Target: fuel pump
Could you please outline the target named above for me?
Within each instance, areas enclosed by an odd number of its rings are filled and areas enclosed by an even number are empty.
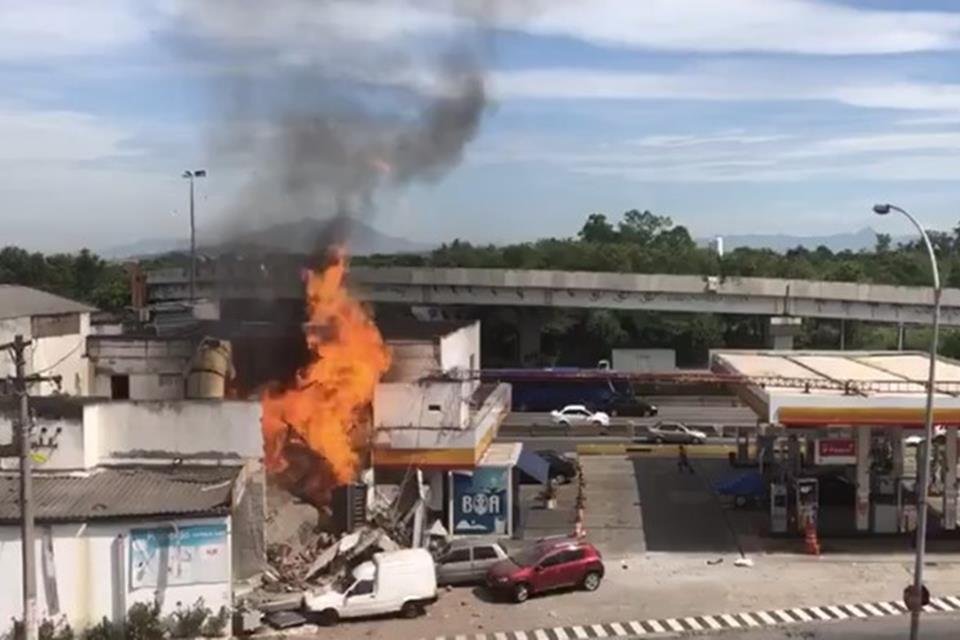
[[[770,529],[771,533],[786,533],[788,529],[788,508],[787,487],[785,483],[774,483],[770,484]]]
[[[795,504],[796,522],[799,532],[806,532],[808,522],[812,523],[814,530],[816,530],[818,522],[819,494],[819,482],[817,478],[797,478],[795,482]]]

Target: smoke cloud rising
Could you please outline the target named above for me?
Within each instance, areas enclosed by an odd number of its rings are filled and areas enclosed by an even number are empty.
[[[465,147],[476,134],[488,103],[485,83],[489,30],[500,8],[493,1],[471,0],[237,0],[230,2],[185,4],[186,23],[213,34],[224,50],[230,52],[228,80],[214,87],[218,122],[212,135],[217,156],[233,157],[254,172],[229,212],[228,224],[236,230],[307,218],[354,218],[371,213],[378,190],[438,179],[461,160]]]

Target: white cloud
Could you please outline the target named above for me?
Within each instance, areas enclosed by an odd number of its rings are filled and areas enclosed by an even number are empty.
[[[133,155],[135,151],[123,147],[123,143],[131,136],[130,132],[89,114],[69,111],[42,111],[0,107],[0,140],[5,141],[0,147],[0,162],[22,163],[26,162],[65,163],[96,160]]]
[[[826,101],[861,107],[912,110],[960,110],[960,84],[930,83],[886,79],[874,74],[862,78],[853,73],[839,74],[825,70],[820,76],[800,72],[792,65],[782,66],[778,74],[773,65],[735,65],[691,67],[672,73],[613,72],[601,69],[572,68],[534,69],[496,72],[492,79],[493,92],[499,99],[576,100],[582,99],[605,100],[653,100],[657,99],[723,101]]]
[[[551,170],[653,183],[796,182],[815,180],[939,181],[960,179],[960,134],[949,132],[942,133],[854,135],[830,137],[802,136],[783,136],[767,132],[734,134],[720,132],[640,138],[646,145],[629,140],[617,142],[603,141],[591,144],[580,141],[547,141],[536,138],[526,141],[516,135],[493,144],[487,143],[470,156],[470,162],[489,165],[517,163],[551,167]]]
[[[98,0],[94,2],[83,2],[75,0],[4,0],[0,5],[0,60],[16,61],[65,56],[99,54],[144,40],[149,36],[150,25],[145,15],[139,12],[137,4],[128,0]]]
[[[505,22],[513,28],[535,34],[565,36],[603,45],[640,49],[707,52],[769,52],[836,55],[897,53],[957,48],[960,43],[960,14],[944,12],[882,11],[809,0],[615,0],[562,0],[542,4],[541,11]]]

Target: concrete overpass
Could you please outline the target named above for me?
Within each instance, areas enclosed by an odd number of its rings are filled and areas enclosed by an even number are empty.
[[[581,308],[760,315],[778,318],[795,317],[827,318],[901,324],[927,324],[931,316],[932,291],[928,288],[825,281],[680,275],[451,268],[355,267],[349,274],[350,287],[362,298],[371,302],[419,305],[480,305]],[[299,298],[303,293],[298,271],[290,265],[286,269],[236,263],[228,267],[205,265],[199,270],[197,296],[213,298]],[[157,302],[186,299],[188,286],[185,270],[167,269],[150,272],[147,279],[148,301]],[[942,323],[960,327],[960,289],[945,289],[943,295]]]

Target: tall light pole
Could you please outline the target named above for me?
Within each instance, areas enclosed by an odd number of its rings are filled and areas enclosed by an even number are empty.
[[[195,208],[194,185],[194,179],[206,177],[206,170],[187,170],[183,172],[182,177],[189,180],[189,204],[190,226],[190,259],[189,298],[191,302],[195,300],[196,272],[196,250],[195,227]]]
[[[939,325],[941,289],[937,259],[928,235],[922,225],[906,210],[891,204],[877,204],[872,208],[877,215],[887,215],[891,210],[903,214],[918,230],[925,244],[931,263],[934,292],[934,305],[927,388],[925,422],[925,441],[917,490],[917,504],[918,522],[916,536],[916,552],[912,598],[910,629],[910,640],[918,640],[920,616],[921,610],[920,600],[923,589],[923,571],[927,524],[927,500],[933,440],[933,405]]]

